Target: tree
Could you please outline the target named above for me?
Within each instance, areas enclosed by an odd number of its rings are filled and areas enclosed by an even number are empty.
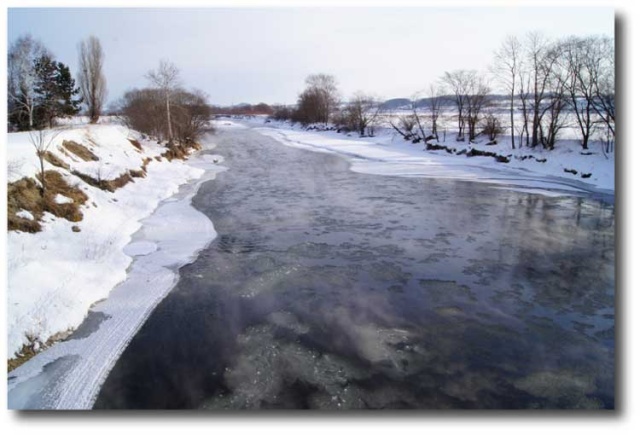
[[[615,137],[615,53],[614,42],[611,38],[605,37],[598,37],[593,43],[593,48],[596,54],[588,63],[587,67],[591,70],[594,77],[595,92],[593,105],[594,109],[605,124],[610,133]]]
[[[515,124],[514,120],[516,87],[519,73],[522,68],[521,49],[521,42],[514,36],[508,36],[504,41],[494,56],[494,63],[492,71],[494,75],[503,88],[509,93],[510,111],[510,125],[511,143],[512,149],[515,149]]]
[[[161,90],[154,88],[146,88],[144,89],[134,89],[126,92],[119,104],[119,112],[124,122],[129,128],[159,139],[165,135],[167,130],[166,121],[166,112],[165,95]],[[188,91],[181,89],[174,89],[172,97],[172,109],[171,116],[173,139],[181,144],[191,145],[206,131],[210,129],[208,121],[211,113],[210,107],[207,103],[205,94],[198,90]]]
[[[497,140],[497,135],[502,133],[502,127],[499,118],[493,114],[490,113],[483,117],[483,128],[482,133],[487,135],[489,139],[490,143],[495,144],[496,138]]]
[[[173,130],[178,141],[182,143],[191,144],[206,131],[210,128],[209,123],[209,119],[211,111],[204,93],[198,90],[189,91],[180,90],[175,93],[175,106],[173,120]]]
[[[322,123],[327,124],[330,120],[332,115],[337,108],[339,101],[339,94],[335,77],[325,74],[315,74],[307,77],[305,81],[306,87],[304,91],[298,96],[298,106],[293,120],[304,124],[317,123]]]
[[[594,120],[593,116],[596,91],[596,80],[593,69],[588,67],[596,55],[592,47],[594,41],[590,38],[582,38],[572,37],[562,42],[560,47],[562,63],[567,72],[568,76],[565,87],[570,105],[573,111],[582,135],[581,145],[584,150],[588,149],[588,144],[594,125]]]
[[[180,84],[179,73],[179,69],[172,63],[165,60],[161,60],[157,70],[152,70],[145,76],[161,93],[164,100],[166,116],[166,127],[167,131],[166,138],[170,143],[173,138],[173,134],[171,116],[171,105],[173,97]]]
[[[95,36],[91,36],[86,40],[79,43],[79,68],[78,81],[91,123],[96,123],[99,119],[107,94],[106,79],[103,73],[104,55],[99,39]]]
[[[345,116],[343,121],[350,130],[355,130],[359,132],[360,136],[364,137],[369,129],[368,134],[373,137],[373,127],[378,117],[380,109],[380,105],[376,98],[360,91],[355,93],[349,102],[345,110]]]
[[[47,189],[44,162],[46,156],[51,145],[56,137],[60,134],[61,130],[44,130],[43,128],[33,131],[29,131],[29,138],[32,145],[34,146],[39,163],[39,172],[38,177],[41,183],[41,190],[40,188],[41,197],[44,197]]]
[[[8,58],[8,113],[10,123],[19,130],[28,130],[33,128],[36,105],[36,77],[35,64],[37,59],[50,54],[43,44],[29,35],[25,35],[19,38],[9,47]]]
[[[565,127],[566,109],[567,101],[565,91],[566,84],[569,77],[566,70],[562,65],[562,62],[559,60],[550,65],[551,71],[548,88],[541,111],[540,132],[540,139],[542,144],[545,149],[553,150],[554,149],[557,136],[560,130]],[[562,49],[559,43],[554,47],[549,49],[557,51]],[[550,58],[558,58],[559,54],[555,53]]]
[[[543,103],[550,81],[554,64],[557,60],[558,51],[551,49],[549,42],[539,33],[530,33],[527,39],[527,43],[526,47],[528,68],[530,69],[531,81],[533,88],[531,107],[532,120],[531,139],[530,147],[535,147],[540,144],[543,136],[542,131],[542,119]]]
[[[523,143],[523,135],[524,137],[524,142],[527,147],[530,146],[530,138],[529,121],[530,117],[529,110],[529,102],[531,94],[531,74],[529,69],[522,66],[518,73],[517,85],[521,116],[522,118],[522,126],[519,135],[519,147],[522,147]]]
[[[431,122],[431,133],[439,142],[438,125],[438,121],[445,101],[444,92],[441,88],[431,84],[428,91],[428,103],[429,115]]]
[[[443,83],[447,86],[453,95],[457,111],[458,129],[457,141],[464,141],[464,134],[466,122],[465,109],[469,93],[473,83],[475,72],[466,70],[457,70],[452,72],[446,72],[442,79]]]
[[[135,89],[127,91],[119,102],[119,112],[126,125],[132,129],[160,139],[166,134],[166,113],[163,96],[160,90],[151,88],[144,89]]]
[[[489,97],[490,89],[485,80],[474,71],[469,77],[469,92],[465,97],[466,113],[469,136],[469,142],[473,141],[476,137],[476,129],[480,119],[480,115],[483,110],[489,103]]]
[[[79,112],[82,99],[75,96],[79,94],[79,90],[75,85],[75,81],[72,77],[69,68],[61,62],[54,61],[49,55],[43,55],[35,61],[35,71],[36,77],[34,89],[36,106],[34,112],[33,126],[47,125],[49,128],[53,127],[55,117],[64,117],[76,115]]]

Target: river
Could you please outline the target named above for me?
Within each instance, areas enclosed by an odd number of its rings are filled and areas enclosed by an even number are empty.
[[[222,155],[229,170],[202,185],[192,204],[211,219],[219,236],[190,264],[181,268],[178,284],[152,313],[111,370],[93,407],[98,408],[173,409],[177,408],[218,409],[301,408],[339,409],[386,408],[614,408],[615,215],[613,205],[590,197],[538,195],[464,181],[370,175],[349,171],[349,163],[341,157],[286,147],[250,129],[222,129],[216,137],[216,154]]]

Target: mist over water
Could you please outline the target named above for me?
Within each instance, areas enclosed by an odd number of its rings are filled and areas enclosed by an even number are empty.
[[[180,269],[180,282],[149,318],[110,373],[96,402],[95,408],[188,408],[211,409],[302,408],[343,409],[378,408],[612,408],[614,404],[614,211],[612,205],[582,197],[549,197],[500,189],[468,182],[367,175],[349,171],[347,162],[336,156],[288,148],[250,130],[222,130],[216,138],[216,153],[224,156],[228,170],[202,186],[193,204],[211,218],[219,235],[194,263]]]

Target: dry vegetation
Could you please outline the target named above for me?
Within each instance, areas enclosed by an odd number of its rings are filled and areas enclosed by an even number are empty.
[[[138,140],[132,139],[128,139],[131,144],[139,151],[142,151],[142,147]]]
[[[37,343],[37,341],[31,337],[28,337],[29,343],[23,346],[21,350],[16,355],[16,357],[7,360],[7,372],[10,372],[21,365],[28,361],[38,353],[51,346],[56,342],[66,339],[73,331],[69,330],[54,335],[47,340],[44,344]]]
[[[192,151],[202,149],[201,145],[196,142],[188,142],[184,144],[168,144],[167,147],[168,150],[161,155],[164,157],[171,162],[173,159],[179,159],[186,160]]]
[[[68,170],[70,169],[70,166],[65,162],[56,156],[56,155],[49,151],[45,151],[43,156],[44,160],[57,167]]]
[[[43,195],[41,185],[32,178],[26,177],[8,184],[7,200],[8,212],[8,229],[33,233],[40,231],[42,227],[40,223],[45,211],[75,223],[81,221],[83,216],[80,208],[88,198],[86,194],[77,187],[69,185],[58,171],[49,170],[44,173],[47,188]],[[58,194],[70,198],[73,202],[61,204],[56,203],[55,199]],[[33,216],[33,220],[16,215],[22,210],[30,212]]]
[[[47,212],[75,223],[81,221],[83,217],[80,207],[88,200],[87,195],[80,189],[67,183],[60,172],[53,170],[44,171],[46,189],[42,188],[39,175],[34,178],[26,177],[8,184],[7,198],[8,208],[8,230],[33,233],[41,231],[42,227],[41,223],[44,213]],[[149,157],[143,158],[140,169],[132,169],[112,179],[100,179],[72,169],[69,164],[50,151],[46,151],[42,154],[45,161],[56,167],[68,171],[89,185],[112,193],[138,178],[146,178],[148,165],[153,159]],[[65,140],[58,149],[62,154],[72,159],[76,157],[86,161],[98,161],[99,159],[89,148],[73,141]],[[167,151],[160,156],[156,156],[156,160],[161,161],[163,157],[170,161],[174,159],[186,159],[192,151],[202,149],[197,142],[190,141],[182,144],[167,144]],[[58,194],[70,198],[72,202],[61,204],[56,203],[55,199]],[[137,140],[129,139],[133,147],[140,151],[143,147]],[[33,220],[26,217],[19,217],[18,213],[23,210],[32,214]]]
[[[65,140],[62,143],[62,147],[68,151],[74,154],[80,158],[85,161],[97,161],[100,159],[86,147],[73,141]]]

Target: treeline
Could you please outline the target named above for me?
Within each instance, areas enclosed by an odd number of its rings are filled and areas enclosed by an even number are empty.
[[[482,134],[492,143],[496,143],[498,135],[508,132],[512,148],[527,146],[554,149],[560,130],[573,126],[579,131],[581,148],[586,149],[595,136],[605,143],[607,153],[615,140],[615,54],[613,39],[604,36],[570,37],[552,41],[537,33],[531,33],[524,38],[507,37],[496,51],[488,71],[466,70],[447,71],[425,91],[416,93],[413,97],[408,111],[400,114],[384,110],[381,102],[371,95],[358,91],[347,102],[341,102],[336,79],[331,75],[319,74],[309,76],[295,106],[275,106],[272,118],[276,120],[287,120],[305,125],[333,123],[340,131],[357,131],[361,136],[373,135],[376,125],[386,124],[401,134],[409,141],[439,141],[442,133],[446,134],[444,108],[455,107],[456,140],[474,142]],[[502,116],[496,93],[507,94],[508,123]]]
[[[107,82],[103,71],[105,55],[98,38],[91,36],[78,44],[79,69],[75,80],[68,66],[57,60],[50,50],[40,41],[29,35],[20,37],[10,45],[8,55],[8,131],[40,130],[54,127],[56,119],[71,117],[79,114],[83,107],[91,123],[97,123],[103,113],[107,92]],[[181,84],[178,68],[169,62],[161,61],[157,69],[149,72],[146,76],[149,82],[148,88],[129,90],[110,110],[111,114],[117,115],[131,128],[169,143],[191,144],[209,127],[209,118],[212,112],[205,94],[198,90],[186,90]],[[40,155],[44,153],[42,144],[34,143]]]
[[[39,41],[27,35],[19,38],[9,47],[8,56],[7,92],[8,126],[8,131],[22,131],[52,127],[56,118],[72,116],[78,113],[83,99],[68,66],[61,62],[56,60],[53,54]]]
[[[256,105],[246,104],[242,104],[230,106],[211,106],[211,114],[215,116],[229,115],[234,116],[248,116],[271,115],[274,113],[274,108],[265,103],[254,104]]]
[[[77,115],[84,105],[92,123],[98,122],[106,95],[106,80],[102,72],[104,57],[99,40],[92,36],[81,42],[78,47],[79,59],[79,71],[77,75],[77,86],[68,66],[57,60],[50,50],[40,41],[28,35],[20,37],[10,45],[8,53],[7,95],[8,119],[8,131],[36,130],[53,127],[56,119]]]

